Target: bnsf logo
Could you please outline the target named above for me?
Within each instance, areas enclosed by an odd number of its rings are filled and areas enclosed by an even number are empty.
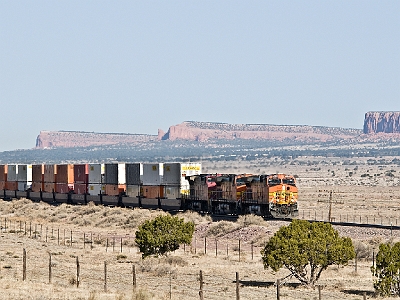
[[[190,171],[188,170],[193,171],[200,171],[200,166],[183,166],[182,169],[184,171]]]

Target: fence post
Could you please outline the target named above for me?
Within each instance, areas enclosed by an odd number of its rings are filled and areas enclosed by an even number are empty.
[[[217,258],[218,252],[218,246],[217,239],[215,239],[215,254]]]
[[[33,236],[32,235],[32,224],[30,221],[29,232],[29,237]]]
[[[207,239],[208,238],[204,237],[204,254],[207,254]]]
[[[199,292],[200,300],[204,300],[203,289],[203,274],[201,269],[200,271],[200,288]]]
[[[132,280],[133,285],[133,289],[137,288],[136,287],[136,275],[135,266],[136,265],[132,264],[132,278],[133,282]]]
[[[108,262],[104,261],[104,292],[107,292],[107,263]]]
[[[35,224],[35,228],[34,237],[36,240],[37,236],[37,224]]]
[[[106,253],[107,251],[109,242],[107,237],[106,244]]]
[[[73,237],[72,239],[72,234],[73,234],[71,229],[70,234],[70,245],[72,248]]]
[[[49,284],[51,283],[52,279],[52,268],[51,257],[51,253],[49,253]]]
[[[123,240],[121,237],[120,250],[121,254],[123,251]]]
[[[355,259],[355,272],[357,272],[357,258],[358,254],[356,252]]]
[[[86,239],[85,241],[86,236],[85,235],[85,231],[84,233],[84,239],[83,240],[84,248],[85,250]]]
[[[240,263],[241,255],[241,241],[240,238],[238,242],[239,250],[238,248],[239,252],[239,261]]]
[[[276,282],[277,286],[277,300],[280,300],[280,279],[277,279],[277,284]]]
[[[239,274],[240,273],[236,272],[236,300],[240,300],[239,284]]]
[[[228,258],[229,255],[229,245],[227,240],[226,249],[226,254]]]
[[[194,252],[196,255],[197,251],[197,239],[195,235],[195,250]]]
[[[76,256],[76,260],[77,272],[77,278],[76,280],[77,288],[79,287],[80,279],[80,267],[79,260],[78,256]]]
[[[24,247],[23,249],[23,281],[27,280],[26,279],[26,251]]]
[[[368,299],[366,297],[366,292],[364,292],[363,295],[363,300],[364,300]]]
[[[253,261],[253,243],[254,243],[252,240],[251,245],[251,255]]]
[[[112,252],[114,252],[115,244],[115,235],[113,238],[113,243]]]
[[[25,236],[27,232],[26,229],[26,221],[23,223],[25,224],[24,229],[24,234]]]
[[[321,285],[318,285],[318,299],[321,300],[322,299],[321,296]]]

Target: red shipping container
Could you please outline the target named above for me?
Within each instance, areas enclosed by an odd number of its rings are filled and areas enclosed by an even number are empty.
[[[77,194],[85,194],[87,193],[87,189],[88,185],[84,183],[83,184],[75,183],[74,186],[74,193]]]
[[[41,165],[32,165],[32,181],[35,182],[39,182],[43,181],[42,174],[43,176],[43,165],[39,164]]]
[[[69,191],[69,185],[66,183],[56,183],[55,191],[56,193],[67,194]]]
[[[5,189],[7,190],[14,191],[18,189],[18,182],[16,181],[7,181],[5,185]]]
[[[54,183],[56,182],[55,178],[56,170],[56,165],[52,164],[50,165],[44,165],[44,171],[43,169],[44,178],[44,182],[47,183]]]
[[[74,165],[72,164],[61,164],[56,166],[56,182],[59,183],[63,183],[72,184],[74,181]]]
[[[157,197],[163,198],[164,196],[164,186],[157,185],[155,186],[142,186],[142,193],[144,197],[154,199],[159,198]]]
[[[0,165],[0,181],[6,181],[7,167],[7,165]]]
[[[0,191],[5,189],[5,183],[7,182],[3,181],[0,181]]]
[[[114,196],[119,195],[119,190],[118,185],[116,185],[106,184],[105,186],[104,184],[105,190],[105,194],[107,195]]]
[[[43,190],[43,183],[41,182],[32,182],[31,189],[34,192],[40,192],[40,190]]]
[[[74,167],[74,182],[77,183],[87,183],[87,175],[88,173],[87,164],[75,164]]]
[[[54,191],[55,191],[55,183],[51,183],[45,182],[43,185],[43,191],[46,192],[50,193]]]

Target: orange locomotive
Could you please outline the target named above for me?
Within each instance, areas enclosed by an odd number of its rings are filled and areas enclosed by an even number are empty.
[[[216,214],[246,214],[251,213],[274,218],[292,218],[298,216],[298,211],[297,202],[298,194],[295,177],[291,175],[280,174],[264,175],[242,174],[201,174],[203,175],[187,176],[190,184],[190,194],[184,199],[187,209],[204,211]]]

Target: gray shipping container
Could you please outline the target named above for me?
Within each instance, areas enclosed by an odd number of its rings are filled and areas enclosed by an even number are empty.
[[[141,191],[140,185],[127,185],[126,188],[126,194],[129,198],[130,197],[134,198],[140,195],[140,189]]]
[[[98,184],[102,183],[102,174],[104,174],[104,165],[102,164],[89,164],[88,167],[88,180],[89,184]]]
[[[168,185],[176,185],[180,184],[181,178],[181,163],[164,163],[163,168],[164,169],[163,176],[163,184]]]
[[[141,184],[141,174],[143,174],[142,169],[142,164],[140,163],[128,163],[126,164],[125,164],[126,184],[129,185],[137,185]]]
[[[151,164],[149,163],[145,163],[147,164],[143,164],[143,172],[142,181],[143,185],[160,185],[161,183],[161,175],[162,163],[155,163]]]
[[[22,182],[32,182],[32,165],[26,165],[20,164],[22,165],[18,165],[18,170],[17,181]]]
[[[7,181],[17,181],[18,167],[17,165],[8,165]]]
[[[105,164],[105,166],[104,171],[105,169],[104,175],[104,179],[103,183],[106,184],[118,185],[118,164]]]

